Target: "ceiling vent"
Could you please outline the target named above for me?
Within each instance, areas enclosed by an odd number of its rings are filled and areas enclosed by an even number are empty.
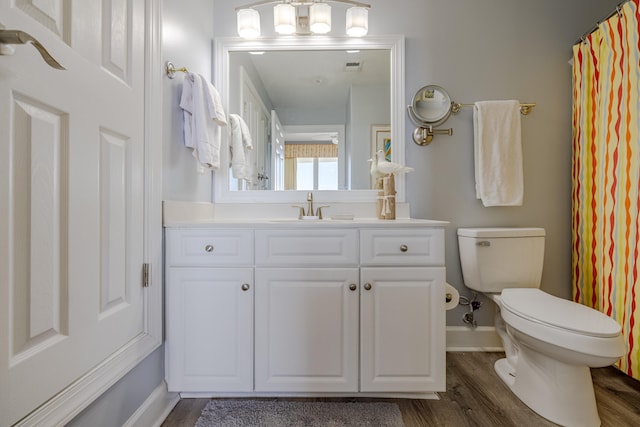
[[[362,62],[358,61],[349,61],[351,62],[346,62],[344,69],[344,71],[361,71],[362,67]]]

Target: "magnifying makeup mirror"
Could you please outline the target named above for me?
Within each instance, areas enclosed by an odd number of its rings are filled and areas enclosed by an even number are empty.
[[[418,126],[413,133],[413,138],[415,143],[422,146],[427,145],[432,141],[435,134],[443,134],[452,135],[453,129],[435,129],[435,127],[444,123],[449,117],[452,111],[452,101],[446,90],[439,86],[435,85],[428,85],[419,89],[414,96],[411,105],[407,106],[410,119]]]

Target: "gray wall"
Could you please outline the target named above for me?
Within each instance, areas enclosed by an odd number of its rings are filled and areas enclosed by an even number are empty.
[[[417,170],[407,175],[407,197],[413,217],[446,220],[451,222],[446,234],[446,256],[447,278],[464,296],[472,294],[463,285],[457,249],[456,229],[460,227],[489,226],[538,226],[547,229],[545,264],[542,289],[567,299],[571,295],[570,254],[571,68],[568,64],[573,42],[616,7],[618,0],[405,0],[370,0],[369,31],[373,35],[402,34],[406,37],[406,105],[420,87],[430,83],[443,86],[457,102],[471,103],[477,100],[512,99],[537,103],[537,107],[523,121],[523,147],[525,162],[525,201],[522,207],[484,207],[474,196],[472,109],[467,108],[448,120],[445,126],[454,128],[454,136],[437,136],[432,144],[426,147],[418,147],[409,139],[413,128],[407,118],[406,163]],[[247,3],[243,0],[213,0],[215,13],[213,30],[215,37],[236,35],[234,8]],[[344,18],[339,5],[332,3],[334,35],[343,35]],[[480,325],[492,325],[494,307],[486,303],[477,314]],[[259,9],[262,14],[262,35],[274,35],[268,6]],[[467,308],[459,307],[448,312],[447,325],[462,325],[461,317]]]
[[[351,186],[352,189],[366,189],[371,188],[370,164],[367,160],[371,157],[371,149],[370,145],[372,125],[389,125],[391,118],[390,107],[387,103],[390,98],[390,85],[385,87],[362,85],[355,85],[351,87],[349,113],[350,136],[351,146],[349,150]]]

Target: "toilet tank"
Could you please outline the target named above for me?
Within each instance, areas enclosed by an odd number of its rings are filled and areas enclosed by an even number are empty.
[[[543,267],[545,230],[541,228],[460,228],[457,233],[464,284],[469,288],[479,292],[498,293],[507,288],[539,288]]]

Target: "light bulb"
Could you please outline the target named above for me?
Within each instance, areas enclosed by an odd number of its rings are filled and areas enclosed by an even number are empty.
[[[321,34],[325,34],[331,31],[331,8],[328,4],[324,3],[315,3],[310,6],[310,18],[309,16],[310,24],[310,30],[314,33]]]
[[[347,10],[346,21],[346,29],[347,35],[354,37],[362,37],[368,33],[368,9],[363,7],[352,7]]]
[[[273,11],[274,17],[274,27],[276,32],[284,35],[291,34],[295,33],[296,29],[296,11],[295,7],[289,4],[283,3],[275,6]]]
[[[256,10],[252,9],[241,9],[237,11],[237,31],[239,36],[245,38],[255,38],[260,36],[260,18],[259,14]]]

